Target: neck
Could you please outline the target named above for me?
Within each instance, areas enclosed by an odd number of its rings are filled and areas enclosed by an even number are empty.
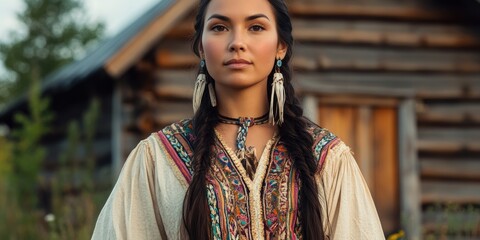
[[[265,81],[260,84],[244,89],[234,89],[226,87],[220,86],[216,86],[216,94],[218,102],[218,111],[221,115],[234,118],[243,117],[259,117],[267,113],[269,108],[268,103],[267,91],[266,86],[267,81]]]

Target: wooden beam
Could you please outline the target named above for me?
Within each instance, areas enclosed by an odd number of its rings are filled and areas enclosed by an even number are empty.
[[[456,203],[461,204],[476,203],[480,202],[480,184],[477,182],[461,182],[439,181],[423,181],[421,185],[422,191],[422,204],[433,203]]]
[[[452,103],[432,104],[422,104],[420,108],[417,111],[418,118],[420,122],[427,123],[439,123],[462,124],[480,124],[480,104],[475,103],[457,102],[450,102]]]
[[[446,159],[428,158],[420,159],[420,164],[421,174],[422,178],[448,179],[455,180],[461,180],[480,181],[480,161],[473,159]]]
[[[321,94],[318,98],[318,102],[321,104],[336,105],[345,105],[356,106],[363,107],[361,106],[386,107],[394,107],[398,106],[399,100],[394,98],[378,97],[371,96],[353,95],[331,95],[325,96],[325,94]]]
[[[292,2],[289,6],[290,14],[295,17],[320,17],[351,18],[374,19],[406,21],[450,21],[457,18],[453,14],[432,9],[423,9],[419,7],[391,6],[382,6],[343,4],[295,3]]]
[[[356,127],[355,125],[356,159],[366,182],[370,189],[373,196],[380,195],[373,187],[375,186],[375,165],[374,156],[375,148],[373,142],[373,125],[372,118],[374,106],[373,108],[371,104],[361,104],[363,105],[358,105]],[[360,100],[361,98],[357,98]]]
[[[175,49],[171,49],[173,50],[164,50],[158,51],[155,55],[155,62],[157,66],[164,69],[173,68],[192,68],[197,65],[198,65],[199,61],[198,57],[197,57],[192,53],[189,54],[175,53]]]
[[[139,59],[163,36],[188,13],[190,12],[193,7],[198,3],[192,0],[177,0],[167,11],[160,15],[140,32],[132,39],[106,63],[105,68],[108,73],[115,78],[120,76],[122,74]]]
[[[419,171],[418,164],[416,144],[417,138],[417,131],[415,115],[415,99],[409,98],[400,103],[398,114],[398,134],[399,148],[398,153],[399,159],[398,163],[400,180],[400,200],[401,224],[406,233],[408,239],[417,240],[421,239],[422,235],[421,222],[420,187]]]
[[[458,73],[467,74],[480,73],[480,60],[475,51],[461,49],[446,51],[430,49],[410,49],[380,48],[364,46],[357,46],[353,45],[349,46],[325,45],[320,46],[314,43],[302,43],[296,45],[295,50],[296,53],[293,59],[293,65],[297,70],[308,71],[352,71],[410,73]]]
[[[480,98],[480,82],[477,74],[472,75],[434,74],[436,75],[414,74],[371,73],[328,72],[323,73],[297,73],[295,77],[299,84],[298,85],[302,90],[307,92],[328,93],[347,93],[368,94],[374,96],[406,96],[414,93],[416,97],[434,99],[445,99],[449,98],[454,99],[476,99]]]
[[[316,96],[309,94],[303,96],[302,103],[304,111],[304,116],[311,120],[312,122],[319,123],[318,114],[318,100]]]
[[[373,45],[399,47],[426,48],[472,48],[476,49],[480,48],[480,40],[471,34],[443,34],[439,33],[435,34],[424,34],[412,32],[390,32],[384,31],[380,32],[374,31],[339,29],[332,29],[308,28],[303,27],[301,28],[294,28],[293,35],[297,41],[304,42],[330,43],[341,44],[356,44]]]
[[[112,106],[111,127],[111,139],[112,158],[111,171],[112,183],[116,182],[121,171],[124,162],[123,153],[122,155],[123,148],[122,144],[123,130],[122,105],[122,83],[123,82],[119,81],[114,82],[114,87],[111,102]]]
[[[374,164],[374,185],[375,191],[374,198],[376,207],[382,220],[383,231],[390,232],[397,230],[400,226],[400,191],[398,161],[398,131],[397,129],[398,113],[395,108],[389,107],[379,107],[374,110],[372,118],[373,124]]]
[[[420,128],[418,134],[418,146],[419,151],[428,152],[444,153],[467,152],[480,152],[480,128],[449,128],[431,127],[429,128]]]

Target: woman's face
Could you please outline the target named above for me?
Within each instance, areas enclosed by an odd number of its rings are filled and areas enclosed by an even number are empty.
[[[284,44],[280,44],[278,37],[276,26],[276,21],[273,10],[268,0],[211,0],[206,10],[204,26],[200,49],[205,59],[208,72],[214,78],[216,89],[228,87],[226,88],[244,89],[265,81],[265,86],[268,75],[272,71],[276,58],[283,58],[286,51]]]

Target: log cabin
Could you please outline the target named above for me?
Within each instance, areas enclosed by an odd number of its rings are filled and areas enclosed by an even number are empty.
[[[480,207],[480,3],[475,1],[381,0],[289,0],[288,4],[294,27],[295,48],[293,62],[295,86],[303,104],[306,116],[340,136],[352,149],[372,194],[386,235],[405,229],[408,239],[422,239],[429,234],[439,232],[445,227],[438,222],[444,212],[428,210],[435,204],[457,204],[461,206]],[[60,150],[66,146],[67,121],[81,117],[91,99],[99,99],[102,109],[95,141],[97,182],[108,189],[116,178],[127,155],[140,140],[169,123],[192,116],[191,99],[198,61],[191,51],[191,39],[197,0],[162,0],[117,35],[107,40],[83,58],[63,68],[46,78],[42,87],[43,94],[52,100],[52,109],[57,117],[54,123],[55,128],[43,141],[48,150],[47,166],[55,166]],[[26,111],[26,98],[19,98],[0,111],[0,122],[13,128],[13,113]],[[480,221],[477,213],[471,229],[461,230],[459,234],[464,237],[480,238]],[[55,167],[46,167],[46,171],[55,171]],[[460,214],[458,222],[468,217]]]

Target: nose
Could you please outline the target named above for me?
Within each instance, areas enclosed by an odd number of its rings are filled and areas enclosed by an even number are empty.
[[[246,46],[244,38],[240,32],[238,31],[237,31],[233,34],[232,39],[229,45],[229,51],[233,52],[244,51],[246,50]]]

